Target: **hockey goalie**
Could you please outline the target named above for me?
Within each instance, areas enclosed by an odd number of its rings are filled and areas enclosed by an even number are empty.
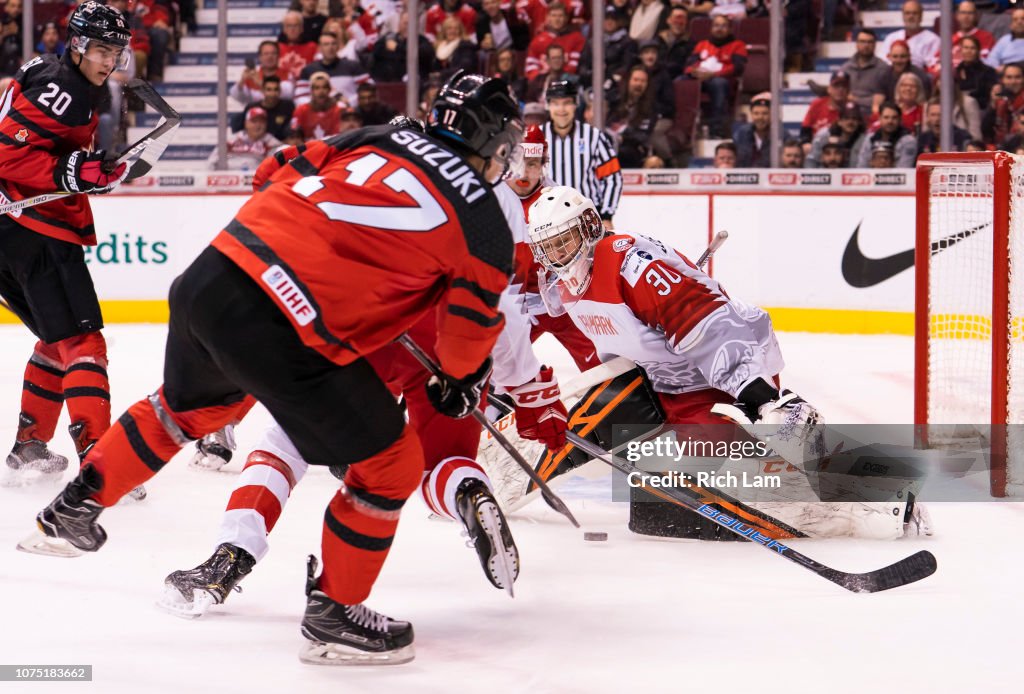
[[[779,537],[853,537],[896,538],[907,534],[932,533],[924,506],[914,503],[915,481],[900,479],[875,484],[882,496],[822,501],[810,490],[807,472],[828,456],[822,437],[823,419],[814,406],[778,385],[784,361],[767,312],[729,297],[719,283],[677,251],[650,237],[621,233],[606,237],[594,204],[570,187],[547,187],[529,209],[529,245],[540,268],[538,288],[549,314],[567,316],[592,341],[603,364],[570,412],[569,427],[607,450],[624,447],[621,431],[614,437],[615,425],[630,424],[629,438],[644,439],[669,426],[689,425],[719,439],[763,438],[770,443],[770,457],[756,461],[762,471],[777,472],[787,480],[778,492],[758,494],[756,501],[736,498],[710,487],[696,492]],[[632,490],[630,529],[648,535],[731,539],[735,537],[683,507],[651,502],[643,491]],[[539,496],[531,482],[491,443],[484,440],[482,459],[498,489],[497,497],[509,512]],[[556,484],[589,463],[589,457],[569,444],[557,452],[522,444],[543,479]],[[581,387],[567,387],[563,395],[581,394]],[[631,364],[627,371],[613,366],[623,363]]]

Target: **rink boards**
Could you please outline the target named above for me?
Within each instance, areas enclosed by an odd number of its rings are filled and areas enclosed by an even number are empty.
[[[634,187],[623,196],[615,221],[618,232],[652,235],[696,259],[714,232],[727,229],[731,237],[713,261],[712,272],[733,296],[769,309],[778,329],[791,331],[912,334],[913,288],[912,250],[914,242],[914,197],[910,191],[678,191]],[[166,295],[170,285],[248,198],[243,194],[208,194],[186,192],[119,195],[92,198],[99,244],[86,252],[107,322],[164,322],[167,316]],[[0,321],[14,322],[13,316],[3,312]]]

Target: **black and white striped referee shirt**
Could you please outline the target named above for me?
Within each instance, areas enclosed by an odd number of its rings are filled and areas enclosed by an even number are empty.
[[[611,219],[618,206],[623,186],[619,161],[611,140],[605,133],[595,129],[589,124],[576,121],[570,133],[565,138],[556,136],[551,122],[544,124],[544,134],[550,150],[550,176],[559,185],[574,187],[595,203],[602,219]]]

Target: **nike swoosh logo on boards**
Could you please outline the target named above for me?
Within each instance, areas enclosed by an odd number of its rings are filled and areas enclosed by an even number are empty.
[[[841,270],[844,280],[850,285],[856,288],[867,288],[881,283],[914,266],[915,250],[911,249],[881,258],[869,258],[863,255],[859,247],[859,233],[862,222],[859,222],[845,248],[841,263]],[[991,222],[985,222],[979,225],[932,242],[930,252],[934,255],[973,235],[980,230],[991,225]]]

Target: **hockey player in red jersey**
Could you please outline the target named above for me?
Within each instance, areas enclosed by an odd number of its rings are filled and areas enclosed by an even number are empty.
[[[462,103],[426,134],[389,126],[368,128],[305,145],[301,155],[279,169],[173,285],[170,294],[171,315],[162,388],[132,406],[92,449],[80,474],[36,518],[43,536],[21,542],[26,551],[68,555],[98,550],[107,539],[97,516],[130,488],[155,474],[183,445],[236,419],[249,394],[264,404],[308,463],[344,469],[344,485],[326,508],[322,540],[323,574],[309,581],[302,632],[308,641],[300,657],[308,663],[400,663],[412,659],[412,625],[383,616],[364,605],[390,548],[404,501],[421,484],[424,452],[414,430],[406,423],[401,407],[365,357],[393,341],[430,312],[437,311],[436,354],[445,376],[427,380],[426,397],[441,414],[464,418],[478,405],[481,388],[490,370],[489,352],[504,322],[496,304],[512,270],[512,238],[490,186],[499,180],[523,133],[519,112],[504,83],[458,72],[443,89]]]
[[[125,65],[130,53],[130,33],[124,16],[116,10],[89,0],[76,7],[68,22],[68,47],[61,58],[49,54],[33,58],[22,67],[0,101],[0,201],[16,201],[57,190],[76,194],[0,216],[0,292],[9,307],[39,339],[26,367],[16,443],[6,460],[3,484],[23,484],[38,478],[59,476],[67,467],[67,458],[48,450],[62,407],[65,403],[71,419],[70,431],[79,457],[110,427],[110,402],[106,351],[100,307],[85,261],[82,246],[97,243],[87,194],[106,193],[119,183],[126,171],[124,163],[109,171],[102,151],[88,152],[98,122],[97,105],[111,73]]]

